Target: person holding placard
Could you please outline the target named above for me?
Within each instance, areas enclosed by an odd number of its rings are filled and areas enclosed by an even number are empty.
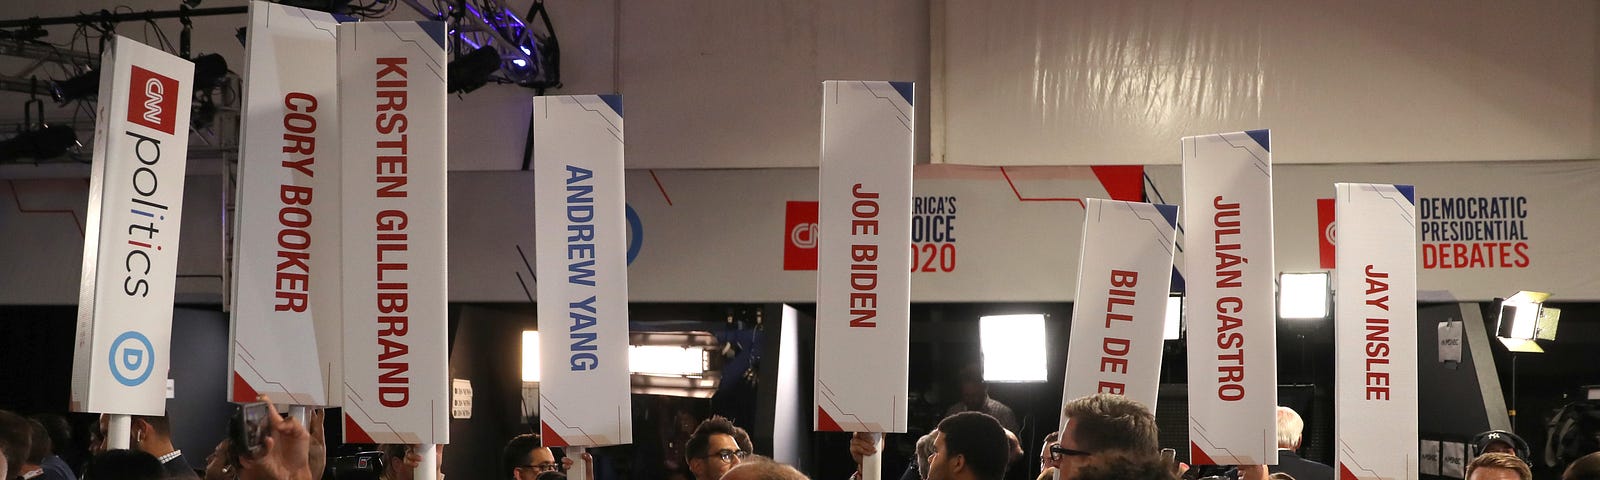
[[[994,417],[979,412],[963,412],[946,418],[938,425],[934,452],[929,461],[929,480],[999,480],[1003,478],[1010,459],[1009,444],[1004,429]]]
[[[1532,480],[1532,474],[1528,464],[1515,455],[1507,453],[1490,452],[1479,456],[1471,461],[1466,467],[1466,480]]]
[[[753,447],[747,432],[722,416],[714,416],[702,422],[695,430],[688,442],[685,454],[688,467],[696,480],[719,480],[730,470],[739,464],[752,453]]]
[[[947,409],[944,415],[949,416],[962,412],[971,411],[987,414],[999,421],[1001,425],[1009,431],[1014,431],[1018,430],[1018,424],[1013,410],[1008,406],[990,397],[980,368],[973,366],[962,370],[959,375],[961,400]]]
[[[1063,416],[1067,421],[1058,445],[1050,447],[1050,451],[1059,457],[1060,480],[1075,479],[1077,470],[1098,455],[1118,452],[1134,456],[1157,456],[1159,448],[1158,434],[1154,416],[1145,405],[1123,396],[1103,393],[1077,398],[1063,406]]]

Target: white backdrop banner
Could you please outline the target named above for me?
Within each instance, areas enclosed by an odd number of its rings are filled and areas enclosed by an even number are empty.
[[[536,288],[540,338],[540,419],[542,436],[546,446],[601,446],[632,443],[631,404],[628,358],[628,292],[626,206],[623,176],[624,142],[622,97],[617,95],[547,96],[534,98],[534,179],[535,261],[539,282]]]
[[[889,82],[831,81],[823,83],[822,148],[818,183],[816,361],[814,400],[817,412],[814,428],[819,431],[904,432],[906,428],[910,288],[914,117],[911,83]]]
[[[235,225],[230,398],[236,402],[253,402],[259,394],[269,394],[275,402],[309,405],[338,405],[341,337],[340,266],[340,161],[336,19],[327,13],[256,1],[250,3],[241,152]]]
[[[1084,396],[1100,393],[1120,394],[1142,403],[1155,412],[1163,347],[1163,331],[1175,251],[1178,210],[1177,206],[1095,199],[1088,199],[1083,229],[1083,242],[1076,297],[1082,308],[1073,308],[1062,403]],[[1062,416],[1060,427],[1065,430],[1067,418]]]
[[[446,196],[446,132],[445,25],[440,22],[363,22],[338,25],[339,79],[341,149],[343,301],[344,437],[350,443],[449,444],[449,389],[447,373]]]
[[[98,108],[83,253],[70,406],[73,411],[149,415],[164,414],[169,353],[193,85],[193,63],[118,35],[102,55]]]
[[[1338,477],[1342,480],[1415,480],[1419,476],[1418,439],[1417,223],[1414,188],[1409,185],[1338,183],[1335,187],[1336,217],[1341,235],[1337,255],[1336,284],[1335,355],[1336,452]]]
[[[1197,464],[1277,464],[1275,409],[1277,405],[1273,247],[1272,165],[1268,130],[1242,132],[1182,138],[1185,244],[1187,284],[1188,361],[1191,462]]]

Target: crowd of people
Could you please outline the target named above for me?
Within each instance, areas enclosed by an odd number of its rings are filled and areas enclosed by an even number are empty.
[[[88,456],[77,470],[63,457],[71,453],[54,447],[71,445],[68,423],[60,416],[42,415],[26,418],[0,409],[0,468],[5,480],[155,480],[178,479],[235,480],[305,480],[321,478],[329,464],[321,410],[308,410],[306,419],[287,418],[266,401],[267,414],[252,427],[236,418],[227,437],[207,456],[203,470],[196,471],[172,442],[170,423],[165,417],[132,416],[127,448],[110,448],[107,419],[104,415]],[[1146,406],[1120,395],[1097,394],[1072,400],[1063,406],[1065,429],[1047,435],[1040,447],[1040,480],[1334,480],[1333,468],[1299,456],[1305,422],[1293,409],[1277,408],[1278,465],[1189,466],[1175,460],[1171,449],[1161,450],[1154,416]],[[933,431],[916,440],[915,461],[897,476],[885,471],[882,477],[906,480],[1001,480],[1024,453],[1017,436],[989,411],[1007,409],[984,396],[954,407]],[[810,478],[794,467],[757,454],[748,433],[726,418],[715,416],[699,423],[683,449],[684,463],[695,480],[802,480]],[[1525,443],[1509,432],[1493,431],[1477,437],[1475,448],[1482,453],[1465,464],[1465,480],[1532,480]],[[503,448],[500,472],[514,480],[563,480],[575,461],[559,457],[534,434],[522,434],[510,439]],[[382,480],[414,480],[423,457],[414,445],[380,445],[375,456],[355,459],[375,478]],[[1600,480],[1599,451],[1576,460],[1565,470],[1561,480]],[[861,478],[864,458],[879,453],[875,436],[858,432],[848,447],[857,467],[851,480]],[[442,480],[443,453],[438,451],[436,477]]]

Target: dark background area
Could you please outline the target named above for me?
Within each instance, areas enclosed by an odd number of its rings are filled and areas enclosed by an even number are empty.
[[[1042,383],[990,384],[991,396],[1015,409],[1026,456],[1013,466],[1010,478],[1031,478],[1037,473],[1038,447],[1044,435],[1056,429],[1071,307],[1068,303],[1002,304],[913,304],[910,354],[909,433],[887,436],[885,469],[896,473],[910,461],[915,439],[930,430],[958,396],[955,371],[981,360],[978,319],[986,314],[1046,313],[1050,379]],[[766,356],[760,340],[778,306],[741,304],[632,304],[633,329],[702,330],[740,347],[725,362],[723,387],[712,400],[634,395],[635,445],[594,449],[602,461],[601,478],[669,478],[675,445],[693,424],[714,413],[727,416],[753,432],[759,454],[771,445],[770,433],[757,429],[761,363]],[[497,469],[501,445],[514,434],[530,431],[521,402],[520,361],[521,330],[536,328],[532,305],[457,305],[451,307],[451,376],[473,380],[474,398],[473,418],[452,421],[452,443],[445,452],[446,473],[459,478],[490,478]],[[1517,354],[1514,392],[1510,354],[1494,340],[1489,342],[1507,403],[1517,403],[1516,431],[1533,445],[1537,478],[1560,475],[1540,462],[1549,415],[1572,400],[1579,385],[1600,384],[1600,304],[1551,303],[1564,311],[1557,341],[1543,343],[1545,354]],[[204,457],[223,435],[229,406],[223,401],[227,366],[227,315],[214,306],[182,307],[175,312],[171,373],[178,397],[170,401],[177,444],[194,467],[202,467]],[[65,412],[69,390],[76,308],[72,306],[0,306],[0,407],[24,413]],[[1332,461],[1332,321],[1283,320],[1278,328],[1280,400],[1300,411],[1308,423],[1303,455],[1322,462]],[[1185,351],[1180,341],[1167,341],[1161,377],[1162,393],[1157,407],[1163,445],[1186,455]],[[816,478],[845,478],[853,471],[846,434],[812,434],[809,446],[814,455],[801,465]],[[1473,407],[1478,398],[1441,399],[1424,396],[1423,411]],[[81,447],[95,415],[73,414]],[[808,379],[812,332],[803,329],[802,360]],[[1493,330],[1493,305],[1483,303],[1485,328]],[[743,378],[746,371],[756,371],[755,382]],[[1434,350],[1424,345],[1424,365]],[[338,430],[329,429],[331,443],[336,443]],[[801,304],[798,308],[810,314],[814,307]]]

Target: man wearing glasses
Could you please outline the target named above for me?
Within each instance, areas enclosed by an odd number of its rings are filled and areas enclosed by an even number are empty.
[[[743,461],[751,452],[753,448],[749,436],[743,429],[733,425],[732,422],[721,416],[714,416],[700,423],[687,442],[685,451],[686,463],[696,480],[719,480],[731,469]]]
[[[1048,447],[1051,459],[1057,463],[1060,480],[1073,480],[1079,469],[1095,455],[1114,452],[1130,455],[1156,457],[1159,453],[1159,441],[1154,417],[1150,410],[1140,403],[1119,395],[1097,394],[1072,400],[1063,407],[1063,414],[1068,420],[1060,436],[1059,443]]]
[[[512,480],[533,480],[543,473],[548,472],[564,472],[570,460],[557,461],[551,449],[542,446],[540,436],[532,434],[523,434],[515,437],[508,442],[504,448],[502,458],[504,471],[508,473]]]

